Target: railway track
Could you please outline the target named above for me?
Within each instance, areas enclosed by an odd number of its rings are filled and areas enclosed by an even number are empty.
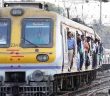
[[[105,87],[101,88],[100,88],[96,90],[90,91],[92,92],[87,93],[87,95],[85,94],[87,96],[98,96],[96,94],[100,93],[100,95],[101,95],[100,91],[105,90],[106,88],[106,90],[110,88],[110,86]],[[102,94],[104,94],[103,92]],[[80,94],[80,96],[81,96],[81,95]],[[83,96],[84,96],[84,95],[83,94]]]
[[[98,96],[96,94],[101,91],[106,89],[106,90],[110,88],[110,84],[108,82],[110,82],[110,79],[107,83],[107,81],[105,82],[102,83],[104,84],[101,84],[92,88],[90,88],[90,89],[85,91],[85,92],[74,95],[76,96]],[[68,95],[67,94],[67,96],[68,96]]]
[[[81,88],[80,88],[76,91],[75,91],[61,92],[65,94],[59,95],[55,95],[58,96],[96,96],[98,95],[94,95],[101,90],[103,90],[109,88],[110,88],[110,83],[109,85],[110,79],[110,75],[105,75],[107,76],[101,76],[96,79],[91,85],[86,85],[85,87]],[[99,94],[99,96],[100,96],[100,95]],[[102,96],[103,96],[103,95],[102,94]]]

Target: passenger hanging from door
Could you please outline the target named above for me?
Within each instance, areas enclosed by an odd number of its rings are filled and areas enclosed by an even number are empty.
[[[104,49],[102,44],[99,40],[99,53],[98,51],[99,57],[99,65],[101,65],[102,64],[103,54]]]
[[[93,57],[92,68],[95,69],[97,65],[97,60],[98,48],[98,41],[99,40],[95,39],[93,45]]]
[[[79,31],[76,32],[77,38],[77,70],[80,71],[82,70],[82,68],[84,61],[84,34],[81,35],[77,32]]]
[[[69,66],[68,71],[71,71],[71,69],[73,65],[73,60],[75,53],[75,40],[73,35],[69,30],[67,33],[67,38],[68,48],[68,52]]]
[[[81,58],[80,57],[81,45],[81,37],[79,33],[77,32],[79,31],[76,31],[77,41],[77,61],[76,59],[77,66],[77,70],[80,71],[80,62],[81,64],[80,60]]]
[[[89,41],[90,43],[90,39],[91,38],[87,37],[86,36],[84,44],[85,56],[85,69],[88,69],[88,67],[90,64],[89,51],[90,53],[90,46]]]
[[[83,67],[85,53],[84,48],[84,37],[85,39],[84,34],[81,35],[81,36],[80,49],[80,70],[82,70],[82,65]]]

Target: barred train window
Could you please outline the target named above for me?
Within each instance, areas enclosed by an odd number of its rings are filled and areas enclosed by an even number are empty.
[[[0,48],[5,47],[9,47],[10,43],[10,28],[11,24],[9,19],[4,18],[0,18]]]
[[[44,19],[40,18],[28,19],[29,18],[23,20],[22,37],[22,47],[52,47],[52,24],[53,26],[52,21],[51,19],[46,19],[48,18]]]

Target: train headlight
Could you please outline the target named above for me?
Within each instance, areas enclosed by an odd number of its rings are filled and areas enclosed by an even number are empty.
[[[37,55],[36,59],[41,62],[45,62],[48,61],[49,57],[47,54],[41,54]]]
[[[44,73],[42,72],[43,71],[37,70],[33,72],[32,77],[34,81],[42,81],[44,77]]]

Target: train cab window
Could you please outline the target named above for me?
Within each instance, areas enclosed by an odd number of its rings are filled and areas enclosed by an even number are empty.
[[[7,47],[9,47],[10,43],[10,20],[9,19],[1,18],[0,19],[0,48]]]
[[[41,18],[27,19],[29,18],[25,19],[24,18],[22,25],[23,23],[22,28],[22,42],[21,46],[26,48],[30,47],[28,48],[41,47],[52,47],[52,28],[53,30],[52,25],[53,25],[52,23],[52,19],[46,18],[45,19]]]

